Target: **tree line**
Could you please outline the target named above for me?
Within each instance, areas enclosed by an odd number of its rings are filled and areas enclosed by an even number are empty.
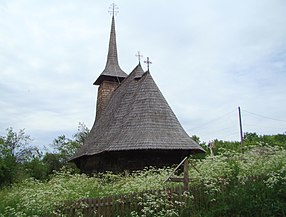
[[[67,138],[65,135],[61,135],[54,139],[51,145],[53,151],[43,153],[43,151],[36,147],[31,145],[32,138],[25,133],[25,129],[22,129],[17,132],[11,127],[6,129],[6,136],[0,136],[0,187],[8,186],[14,183],[19,182],[27,178],[32,177],[39,180],[44,180],[48,179],[50,175],[59,170],[64,166],[76,170],[76,166],[68,161],[70,157],[74,154],[78,147],[82,145],[89,132],[89,130],[84,123],[79,123],[77,131],[71,138]]]
[[[16,133],[12,127],[6,129],[6,136],[0,136],[0,188],[11,185],[30,177],[40,180],[48,180],[53,173],[60,170],[63,167],[72,168],[74,172],[79,172],[75,165],[68,161],[75,152],[83,143],[89,132],[89,130],[85,124],[79,123],[77,131],[71,138],[67,138],[65,135],[61,135],[54,139],[51,145],[54,151],[43,152],[30,144],[32,140],[30,136],[26,134],[23,128]],[[286,150],[286,131],[285,133],[273,135],[259,135],[256,133],[245,133],[242,147],[240,142],[234,141],[213,140],[213,155],[221,154],[225,150],[232,150],[238,152],[243,152],[243,146],[257,145],[259,143],[263,145],[278,146],[282,147]],[[192,138],[203,147],[207,150],[207,154],[199,154],[193,158],[205,158],[209,151],[207,144],[201,141],[199,137],[193,134]]]

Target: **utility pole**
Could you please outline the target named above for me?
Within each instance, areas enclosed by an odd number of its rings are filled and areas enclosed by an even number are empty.
[[[243,133],[242,126],[241,111],[240,106],[238,106],[239,121],[240,129],[240,140],[241,146],[243,143]]]

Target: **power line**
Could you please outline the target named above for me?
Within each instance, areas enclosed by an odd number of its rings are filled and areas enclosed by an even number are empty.
[[[216,118],[204,123],[201,125],[197,127],[190,129],[190,131],[196,130],[201,128],[209,124],[210,123],[214,122],[223,118],[233,113],[235,111],[233,110],[229,112],[217,118]]]
[[[221,125],[213,127],[208,127],[197,131],[200,132],[207,132],[211,131],[211,133],[221,133],[230,132],[230,130],[234,130],[229,126],[227,126],[224,124],[222,125]]]
[[[231,127],[226,127],[224,122],[223,126],[212,127],[210,127],[215,129],[212,129],[211,130],[209,125],[214,122],[216,122],[233,114],[234,114],[234,111],[230,111],[230,112],[224,114],[218,117],[206,122],[202,124],[197,127],[191,129],[191,131],[199,131],[202,133],[201,131],[205,132],[210,131],[212,135],[213,134],[216,134],[217,137],[227,137],[237,135],[238,137],[239,133],[240,132],[235,132],[233,128]],[[283,120],[266,116],[247,111],[247,110],[242,109],[240,110],[251,115],[256,116],[260,118],[268,119],[281,122],[285,122],[286,124],[286,120]],[[249,124],[247,120],[244,126],[261,127],[261,122],[259,125],[255,124]],[[205,127],[203,130],[198,130],[204,127]],[[233,120],[234,119],[231,119],[231,123]],[[196,132],[199,134],[201,133]],[[210,125],[213,126],[215,125]]]
[[[238,135],[240,133],[236,132],[233,132],[231,133],[223,136],[225,137],[234,135]]]
[[[262,115],[247,111],[248,110],[241,109],[245,112],[251,114],[255,116],[256,116],[267,119],[274,120],[275,121],[286,122],[286,120],[283,120],[269,117]]]
[[[239,136],[239,132],[235,132],[233,131],[230,133],[224,134],[220,134],[216,136],[219,137],[228,137],[236,135],[238,137]],[[237,139],[238,141],[238,138]]]

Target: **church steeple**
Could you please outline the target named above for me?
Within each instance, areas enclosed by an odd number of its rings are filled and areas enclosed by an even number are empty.
[[[96,119],[97,121],[105,109],[114,91],[119,85],[121,81],[125,79],[127,75],[120,67],[118,61],[117,46],[116,41],[115,24],[115,20],[114,15],[116,11],[115,10],[115,4],[112,4],[112,20],[110,36],[108,52],[106,65],[104,70],[93,84],[95,85],[99,85],[98,91],[96,111]]]
[[[114,79],[118,82],[122,81],[127,75],[120,67],[118,61],[117,46],[116,41],[115,22],[114,16],[114,12],[113,11],[112,19],[111,30],[110,34],[109,47],[108,52],[106,65],[104,70],[103,71],[94,83],[94,85],[99,85],[105,80],[114,80]]]

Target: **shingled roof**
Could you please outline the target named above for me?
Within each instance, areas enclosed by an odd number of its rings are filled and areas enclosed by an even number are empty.
[[[109,47],[108,52],[106,65],[104,70],[103,71],[94,83],[94,85],[100,85],[102,81],[107,79],[107,80],[113,77],[114,77],[120,80],[120,81],[127,77],[127,75],[120,67],[118,61],[117,46],[116,41],[115,22],[114,16],[112,16],[112,20],[110,36]]]
[[[95,155],[104,152],[130,150],[184,150],[192,152],[205,152],[197,143],[192,140],[184,130],[154,81],[149,71],[143,72],[140,63],[132,72],[119,86],[114,92],[105,110],[100,117],[94,124],[89,135],[85,141],[84,145],[77,151],[72,160],[85,156]]]

